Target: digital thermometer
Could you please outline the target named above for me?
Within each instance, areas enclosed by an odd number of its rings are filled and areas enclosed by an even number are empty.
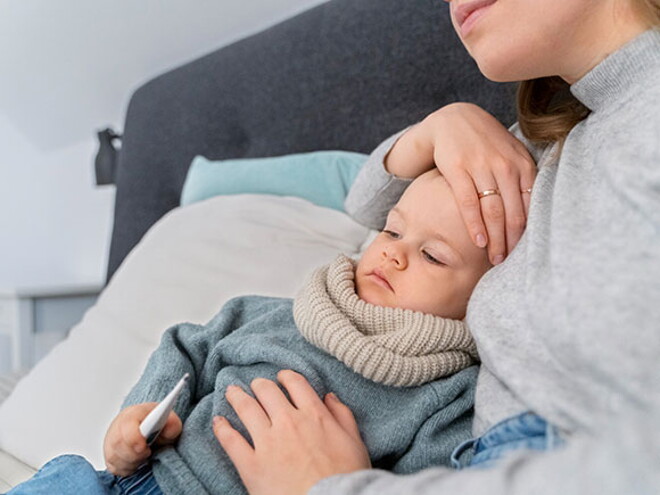
[[[157,438],[167,421],[167,419],[175,404],[181,391],[185,385],[189,377],[189,373],[186,373],[167,396],[149,413],[141,423],[139,427],[140,432],[145,439],[148,445],[151,445]]]

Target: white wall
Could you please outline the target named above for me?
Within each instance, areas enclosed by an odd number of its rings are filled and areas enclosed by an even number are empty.
[[[115,188],[94,186],[93,157],[96,150],[95,131],[109,125],[120,131],[130,94],[141,83],[166,70],[320,3],[325,0],[115,0],[111,2],[91,0],[0,0],[0,290],[14,287],[102,282],[106,268]]]

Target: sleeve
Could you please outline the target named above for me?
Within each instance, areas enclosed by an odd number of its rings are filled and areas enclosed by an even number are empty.
[[[602,495],[617,495],[623,493],[649,494],[660,492],[660,472],[657,468],[660,463],[660,406],[652,410],[624,415],[597,436],[574,437],[562,449],[547,453],[517,452],[506,458],[496,467],[489,469],[470,468],[457,471],[444,468],[433,468],[411,475],[403,476],[379,470],[365,470],[346,475],[338,475],[322,480],[310,490],[309,495],[397,495],[403,493],[414,493],[418,495],[438,495],[459,493],[463,495],[524,495],[532,493],[536,495],[580,495],[586,493],[598,493]]]
[[[379,230],[383,228],[389,210],[394,206],[413,179],[399,178],[387,172],[384,165],[384,159],[397,141],[409,128],[398,132],[381,143],[370,155],[357,176],[347,196],[344,206],[349,215],[359,223],[373,229]]]
[[[145,402],[156,402],[162,400],[171,390],[186,372],[190,374],[188,385],[183,389],[173,410],[184,422],[199,400],[213,391],[218,368],[223,364],[218,360],[208,360],[209,355],[217,345],[219,341],[241,325],[246,312],[247,297],[230,300],[213,319],[205,325],[186,323],[178,324],[166,330],[157,349],[151,355],[141,377],[125,399],[122,408]]]
[[[178,416],[184,421],[192,410],[195,402],[194,396],[200,393],[193,393],[200,385],[202,381],[201,375],[214,331],[206,327],[187,323],[172,326],[164,333],[159,346],[150,357],[141,377],[125,399],[122,408],[145,402],[157,402],[163,399],[172,389],[185,373],[189,373],[190,377],[187,386],[182,391],[174,408]]]

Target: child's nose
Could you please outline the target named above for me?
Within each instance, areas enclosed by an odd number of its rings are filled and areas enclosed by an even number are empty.
[[[390,244],[383,249],[383,256],[387,259],[392,261],[398,269],[405,269],[407,266],[407,257],[405,251],[403,247],[397,244]]]

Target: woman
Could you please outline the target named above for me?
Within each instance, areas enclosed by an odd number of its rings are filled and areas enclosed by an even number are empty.
[[[356,219],[380,229],[383,215],[412,178],[435,165],[447,178],[462,206],[462,214],[476,245],[486,247],[495,266],[480,282],[471,299],[467,317],[482,359],[475,406],[474,441],[469,444],[476,459],[485,452],[490,469],[433,469],[405,478],[372,469],[350,412],[335,398],[318,399],[302,376],[282,371],[279,379],[290,395],[291,403],[273,382],[255,392],[259,403],[243,392],[230,400],[251,435],[254,448],[224,420],[219,420],[214,429],[251,493],[312,493],[449,493],[454,490],[494,493],[579,493],[598,484],[600,492],[650,493],[658,490],[660,384],[660,331],[660,44],[660,0],[452,0],[449,5],[456,32],[487,78],[498,81],[522,80],[518,98],[519,122],[509,132],[475,105],[457,104],[442,108],[408,130],[385,141],[372,155],[346,202]],[[505,457],[504,452],[516,443],[514,429],[527,447],[554,451],[541,456],[527,450]],[[528,153],[537,161],[536,181]],[[535,428],[542,443],[534,445]],[[456,462],[465,465],[456,449]]]

